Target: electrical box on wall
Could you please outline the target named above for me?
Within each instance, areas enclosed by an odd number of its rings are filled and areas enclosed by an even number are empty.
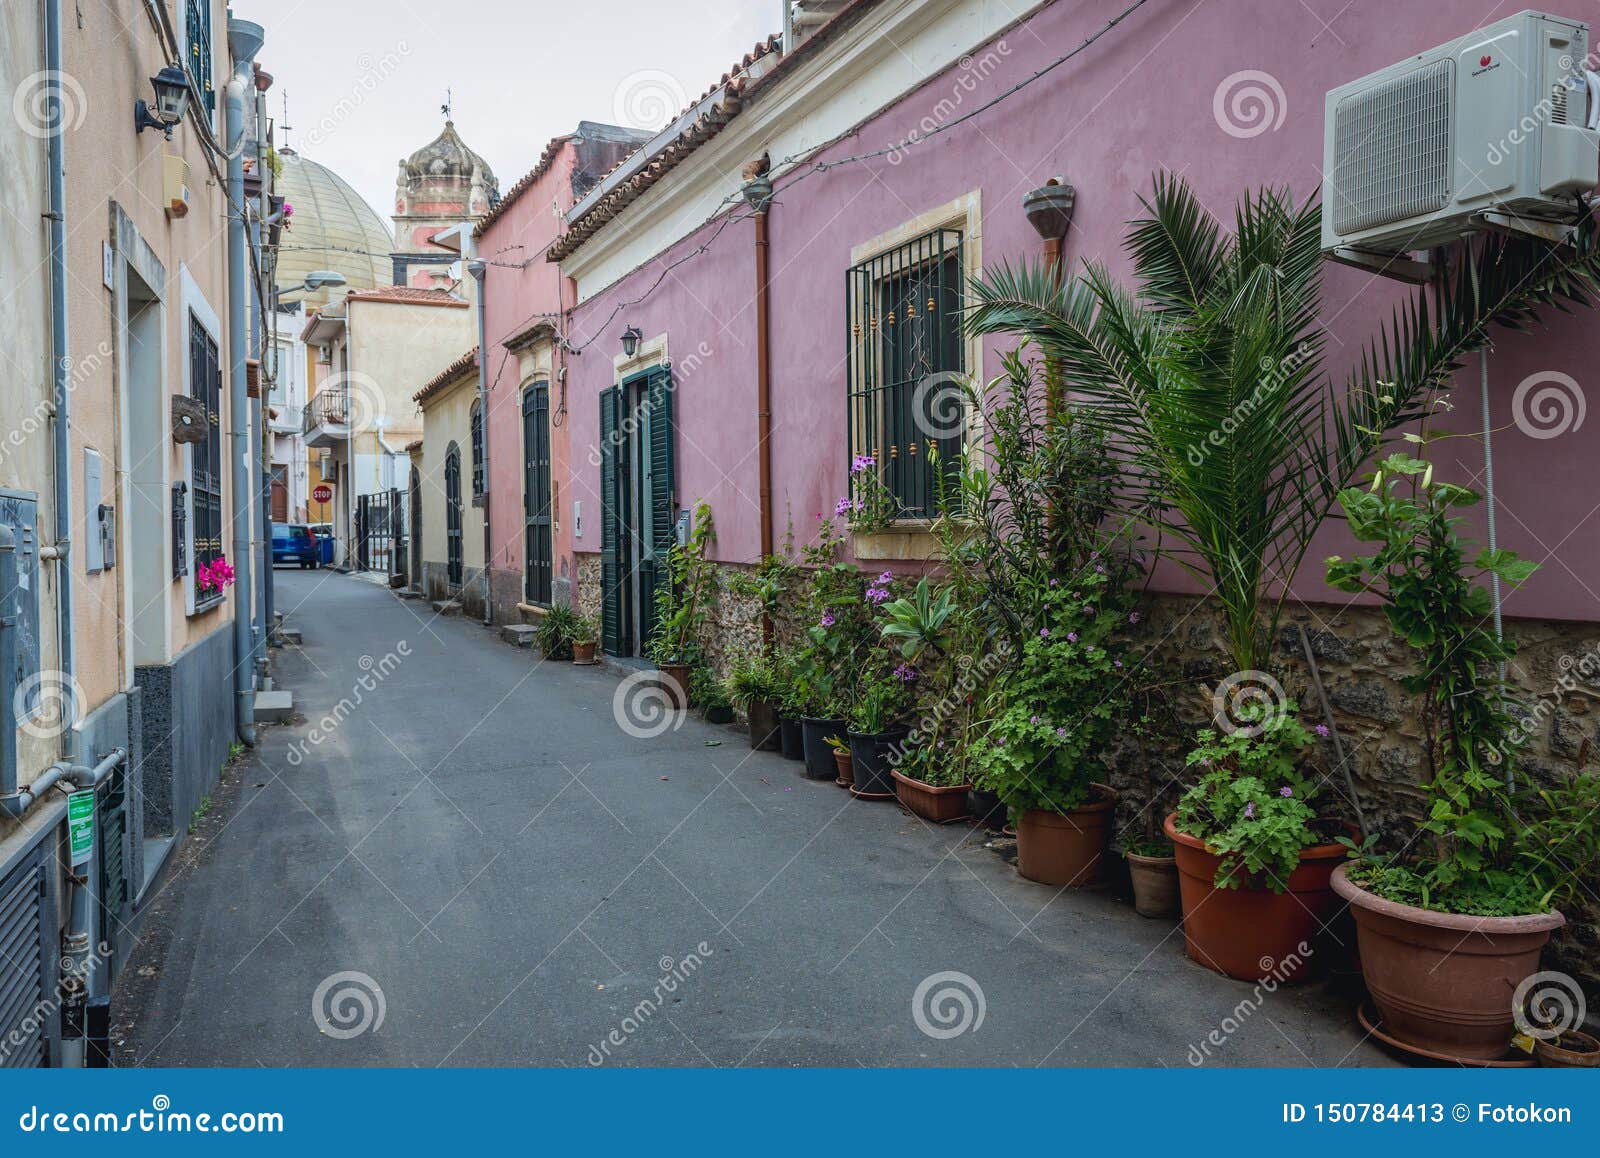
[[[163,154],[163,204],[167,216],[172,219],[180,219],[186,216],[189,210],[190,194],[188,164],[180,157]]]
[[[1527,10],[1326,93],[1322,246],[1326,254],[1348,249],[1371,253],[1406,253],[1444,244],[1484,226],[1483,213],[1499,213],[1538,227],[1575,222],[1583,208],[1580,196],[1600,184],[1600,93],[1586,66],[1590,31],[1584,22]]]
[[[115,555],[114,507],[105,501],[103,462],[102,457],[96,450],[85,448],[84,455],[85,571],[92,574],[113,568]]]

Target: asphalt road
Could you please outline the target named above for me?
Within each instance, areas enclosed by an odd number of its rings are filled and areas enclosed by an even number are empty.
[[[1347,1000],[1319,985],[1264,996],[1189,963],[1173,923],[1142,919],[1117,895],[1058,891],[1021,880],[980,829],[926,826],[890,803],[855,802],[834,785],[803,780],[795,763],[749,751],[741,733],[690,717],[651,739],[628,735],[615,721],[616,671],[541,662],[460,618],[443,618],[358,578],[280,569],[277,600],[305,644],[276,653],[278,681],[293,690],[300,719],[264,730],[260,748],[233,767],[147,913],[119,998],[123,1065],[1185,1065],[1215,1031],[1207,1066],[1389,1064],[1356,1027]]]

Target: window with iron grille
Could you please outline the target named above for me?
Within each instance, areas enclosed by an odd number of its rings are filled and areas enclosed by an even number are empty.
[[[961,231],[938,228],[852,267],[847,274],[847,418],[850,454],[854,463],[868,455],[903,518],[932,518],[938,513],[941,475],[947,480],[955,472],[964,441],[965,417],[958,377],[965,370],[965,346],[961,326],[963,264]],[[852,477],[852,496],[858,498],[859,481]]]
[[[210,0],[190,0],[186,7],[186,36],[188,48],[187,70],[203,98],[207,109],[213,109],[215,104],[212,73],[212,19]]]
[[[196,316],[191,312],[190,355],[190,395],[204,406],[206,417],[206,438],[190,445],[191,458],[190,483],[194,573],[223,554],[222,477],[224,461],[220,415],[221,370],[218,345]],[[196,590],[195,607],[210,606],[222,600],[222,591],[203,593]]]
[[[474,499],[480,499],[485,493],[484,453],[484,434],[481,404],[474,401],[470,411],[471,485],[471,492]]]

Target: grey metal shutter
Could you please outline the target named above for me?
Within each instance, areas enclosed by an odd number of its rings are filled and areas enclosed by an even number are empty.
[[[0,880],[0,1066],[17,1068],[42,1066],[49,1062],[54,1031],[55,1014],[51,988],[54,982],[55,964],[48,912],[47,840],[42,842]]]

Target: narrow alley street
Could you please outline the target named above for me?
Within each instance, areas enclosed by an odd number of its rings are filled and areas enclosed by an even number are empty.
[[[742,733],[681,716],[678,727],[648,740],[626,734],[613,719],[616,671],[541,662],[458,617],[443,618],[356,577],[279,570],[278,603],[305,643],[282,650],[276,668],[301,713],[235,764],[144,919],[118,1018],[133,1022],[118,1054],[121,1065],[1039,1065],[1191,1065],[1194,1045],[1212,1066],[1385,1064],[1339,1001],[1320,986],[1262,996],[1187,961],[1175,922],[1144,920],[1114,897],[1056,890],[1022,881],[977,828],[925,826],[892,803],[855,802],[832,784],[808,781],[776,754],[750,752]],[[930,1002],[945,972],[959,973],[967,1012]]]

